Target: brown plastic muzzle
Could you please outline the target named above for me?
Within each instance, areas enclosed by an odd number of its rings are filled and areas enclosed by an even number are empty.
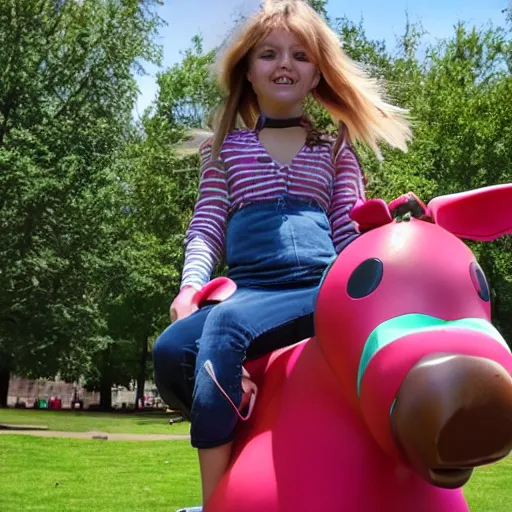
[[[495,462],[507,456],[512,449],[512,377],[502,366],[491,360],[473,356],[436,354],[423,359],[408,373],[400,388],[391,417],[395,437],[412,467],[431,484],[445,488],[459,488],[468,481],[475,467]]]

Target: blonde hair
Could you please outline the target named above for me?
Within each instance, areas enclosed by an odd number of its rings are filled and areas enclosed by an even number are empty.
[[[346,55],[336,34],[314,10],[303,0],[266,0],[261,10],[246,22],[227,45],[214,68],[220,86],[226,94],[226,99],[215,119],[214,135],[212,141],[212,158],[218,158],[222,144],[228,133],[236,128],[239,117],[247,127],[253,127],[260,113],[257,98],[246,76],[248,69],[248,54],[254,46],[274,29],[286,29],[299,38],[309,51],[309,57],[321,73],[320,82],[311,95],[328,111],[339,130],[333,153],[337,152],[345,138],[352,143],[358,140],[369,145],[380,159],[379,142],[383,141],[394,147],[407,151],[407,143],[412,137],[406,110],[388,103],[381,83],[369,77],[360,66]]]

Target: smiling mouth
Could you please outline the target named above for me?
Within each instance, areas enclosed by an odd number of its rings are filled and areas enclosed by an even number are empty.
[[[275,80],[272,81],[276,84],[279,85],[292,85],[296,83],[294,80],[287,78],[279,78]]]

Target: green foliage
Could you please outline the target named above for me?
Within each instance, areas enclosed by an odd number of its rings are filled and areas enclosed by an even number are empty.
[[[203,127],[223,96],[209,74],[217,49],[205,53],[200,36],[194,37],[181,62],[158,75],[159,94],[153,107],[134,125],[130,117],[137,90],[133,75],[142,71],[141,61],[159,62],[160,50],[152,41],[160,22],[154,12],[157,0],[92,0],[88,1],[6,0],[0,3],[0,234],[4,243],[0,245],[0,367],[35,376],[85,377],[89,387],[108,392],[112,383],[124,384],[136,377],[141,383],[151,370],[149,352],[154,339],[168,324],[168,305],[178,290],[183,259],[183,239],[197,195],[199,159],[197,153],[186,156],[176,150],[191,128]],[[365,146],[356,147],[369,178],[368,195],[389,200],[411,189],[426,201],[439,194],[512,181],[512,14],[507,10],[507,30],[490,25],[479,29],[459,24],[451,37],[430,45],[425,42],[423,27],[407,23],[395,49],[388,49],[383,41],[369,40],[362,26],[342,17],[333,24],[349,56],[364,64],[372,76],[385,81],[391,101],[409,109],[415,136],[407,155],[383,147],[384,161],[380,164]],[[512,249],[510,237],[490,244],[472,244],[493,287],[493,318],[507,339],[512,340]],[[305,107],[319,128],[332,131],[336,129],[326,112],[310,100]],[[326,0],[308,2],[327,20]]]
[[[157,117],[165,119],[172,125],[190,128],[198,128],[203,126],[207,118],[218,105],[221,98],[220,90],[214,81],[210,70],[215,58],[215,49],[204,54],[201,36],[195,36],[192,41],[193,47],[185,51],[182,61],[164,72],[159,74],[157,80],[159,87],[159,94],[157,102]]]
[[[101,282],[97,279],[104,271],[117,234],[113,229],[120,214],[119,204],[122,188],[111,169],[130,129],[131,112],[136,95],[135,70],[141,70],[138,59],[156,60],[159,52],[151,41],[159,20],[150,11],[157,2],[104,0],[51,2],[44,0],[7,0],[0,5],[0,202],[1,247],[0,300],[0,362],[9,356],[12,370],[36,376],[50,376],[59,371],[71,378],[80,376],[90,361],[91,352],[109,343],[109,337],[105,336],[106,322],[97,299]]]
[[[413,190],[426,201],[436,196],[495,184],[512,182],[512,78],[509,67],[511,43],[510,36],[505,30],[491,26],[478,29],[458,24],[453,37],[433,45],[422,45],[423,29],[408,24],[405,32],[398,42],[398,54],[386,56],[385,47],[367,40],[362,27],[357,28],[345,20],[339,29],[349,43],[347,50],[360,60],[358,50],[363,48],[366,61],[373,73],[386,81],[392,100],[402,106],[409,109],[414,128],[414,140],[407,155],[384,147],[384,162],[380,165],[364,147],[358,148],[370,179],[368,194],[390,200],[408,190]],[[509,237],[488,244],[470,244],[480,260],[493,288],[493,309],[494,321],[508,340],[512,340],[512,282],[511,278],[512,262],[511,241]],[[425,53],[425,57],[419,59],[420,50]]]
[[[327,13],[326,4],[328,3],[327,0],[307,0],[307,3],[319,14],[328,22],[329,22],[329,18]]]

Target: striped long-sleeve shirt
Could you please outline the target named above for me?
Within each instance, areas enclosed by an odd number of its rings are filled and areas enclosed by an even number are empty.
[[[209,281],[214,267],[221,261],[224,250],[226,226],[229,214],[249,202],[266,201],[279,198],[284,194],[301,199],[317,201],[327,214],[331,228],[331,235],[337,253],[358,235],[357,228],[348,215],[356,202],[364,199],[364,181],[358,161],[350,146],[345,146],[338,154],[334,165],[331,144],[304,145],[289,165],[279,163],[271,157],[260,142],[257,133],[252,130],[238,130],[229,134],[223,144],[220,153],[221,164],[211,161],[211,144],[205,143],[200,150],[201,163],[199,196],[185,239],[186,249],[181,288],[188,285],[199,288]]]

